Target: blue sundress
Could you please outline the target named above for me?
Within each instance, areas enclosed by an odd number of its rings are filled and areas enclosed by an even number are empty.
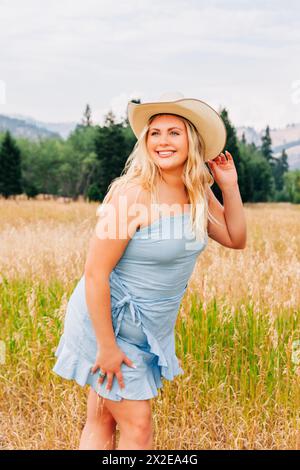
[[[149,399],[158,395],[158,389],[163,386],[162,379],[173,380],[177,375],[184,374],[175,352],[175,325],[180,305],[198,256],[207,247],[208,237],[206,230],[203,241],[196,240],[190,224],[190,211],[185,211],[178,215],[162,216],[151,224],[136,231],[129,242],[122,256],[110,274],[111,310],[113,327],[118,346],[138,367],[134,369],[123,362],[121,368],[125,387],[121,388],[115,374],[111,390],[106,390],[107,376],[100,385],[98,381],[100,369],[93,375],[91,369],[95,361],[97,350],[97,342],[85,299],[85,277],[83,273],[72,294],[67,305],[63,331],[55,353],[57,359],[52,371],[65,379],[74,380],[81,386],[88,384],[102,397],[116,401],[124,399],[139,400]]]

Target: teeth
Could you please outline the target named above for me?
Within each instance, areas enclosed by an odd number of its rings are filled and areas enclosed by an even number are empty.
[[[166,156],[166,155],[170,155],[174,153],[173,151],[168,151],[170,152],[158,152],[160,156],[161,155]]]

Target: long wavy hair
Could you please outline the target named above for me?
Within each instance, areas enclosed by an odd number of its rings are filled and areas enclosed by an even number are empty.
[[[214,183],[214,179],[204,161],[204,155],[205,145],[201,136],[193,124],[187,119],[179,115],[168,113],[160,113],[152,116],[142,131],[130,154],[120,175],[111,182],[102,203],[103,204],[107,203],[110,199],[114,191],[118,188],[127,187],[131,183],[138,184],[143,188],[150,193],[151,203],[159,205],[158,196],[158,176],[162,177],[161,169],[157,163],[151,157],[147,149],[147,138],[150,125],[154,118],[159,115],[175,115],[185,124],[188,138],[188,154],[182,174],[182,179],[186,189],[190,204],[190,220],[193,232],[197,240],[202,240],[207,233],[207,219],[218,224],[220,224],[209,211],[206,193],[207,187]]]

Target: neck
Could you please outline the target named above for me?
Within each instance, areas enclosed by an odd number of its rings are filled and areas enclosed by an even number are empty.
[[[158,176],[159,184],[160,184],[168,186],[171,189],[176,190],[180,190],[184,191],[185,190],[185,186],[182,179],[182,175],[174,174],[163,172],[162,177]]]

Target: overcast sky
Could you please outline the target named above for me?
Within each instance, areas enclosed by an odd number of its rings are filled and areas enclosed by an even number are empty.
[[[127,101],[133,98],[141,98],[143,102],[157,99],[165,91],[180,91],[186,97],[194,97],[207,102],[218,111],[220,106],[226,106],[234,126],[251,125],[260,130],[268,124],[272,127],[280,127],[293,122],[300,122],[300,3],[296,0],[276,1],[211,0],[206,2],[199,0],[0,0],[0,114],[22,114],[43,121],[80,121],[86,103],[91,104],[93,121],[101,123],[106,112],[111,108],[119,117],[125,114]]]

